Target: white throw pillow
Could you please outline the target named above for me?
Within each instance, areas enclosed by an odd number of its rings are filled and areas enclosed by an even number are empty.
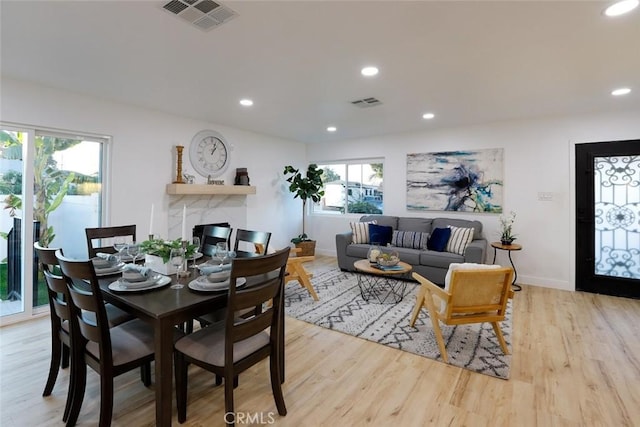
[[[474,228],[464,228],[452,226],[448,226],[451,230],[451,235],[449,239],[445,250],[451,253],[455,253],[460,255],[464,255],[466,248],[473,239],[474,233]]]
[[[352,243],[361,244],[365,244],[370,243],[369,230],[369,224],[377,224],[376,220],[368,222],[351,222],[350,225],[352,232]]]

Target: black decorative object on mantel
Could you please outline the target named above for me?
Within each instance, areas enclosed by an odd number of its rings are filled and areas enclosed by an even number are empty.
[[[242,185],[249,186],[250,184],[249,176],[248,175],[247,168],[237,168],[236,170],[235,185]]]

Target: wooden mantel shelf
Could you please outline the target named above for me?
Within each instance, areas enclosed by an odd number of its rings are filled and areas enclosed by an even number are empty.
[[[198,184],[167,184],[166,189],[166,193],[170,195],[241,195],[256,194],[256,186],[232,185],[220,185]]]

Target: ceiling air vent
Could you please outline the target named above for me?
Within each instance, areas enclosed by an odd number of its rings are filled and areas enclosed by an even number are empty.
[[[356,106],[362,108],[372,107],[375,106],[380,105],[383,103],[381,101],[373,97],[367,97],[369,98],[365,98],[353,101],[351,103]]]
[[[211,0],[173,0],[163,5],[163,9],[171,14],[179,17],[201,30],[208,31],[237,16],[237,13],[225,6]]]

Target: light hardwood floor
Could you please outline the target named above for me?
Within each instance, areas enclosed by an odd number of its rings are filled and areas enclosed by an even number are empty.
[[[266,361],[241,375],[236,393],[236,411],[255,417],[250,425],[306,426],[361,425],[384,426],[629,426],[640,425],[640,301],[613,297],[525,286],[515,295],[512,346],[513,353],[510,380],[501,380],[287,318],[285,399],[288,411],[286,418],[278,416],[271,392]],[[4,427],[31,426],[61,426],[69,370],[61,371],[53,394],[45,399],[41,396],[47,375],[50,353],[48,317],[0,328],[0,425]],[[154,424],[154,393],[140,384],[138,371],[116,378],[113,426],[150,426]],[[223,387],[214,387],[212,375],[191,367],[187,426],[223,426],[224,403]],[[89,426],[98,424],[98,377],[90,371],[86,396],[78,425]],[[335,267],[335,258],[318,257],[314,264],[306,264],[312,272]]]

